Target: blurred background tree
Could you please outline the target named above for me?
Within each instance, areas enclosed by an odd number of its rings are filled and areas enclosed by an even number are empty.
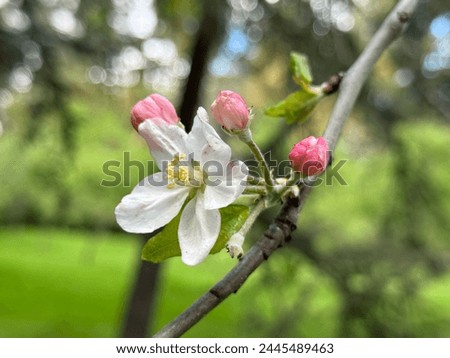
[[[288,53],[293,50],[308,54],[316,84],[349,67],[395,2],[358,0],[298,0],[160,1],[0,0],[0,278],[5,289],[0,294],[0,336],[119,336],[133,284],[141,239],[120,233],[113,214],[114,207],[139,180],[153,171],[145,145],[127,121],[131,105],[151,92],[159,92],[175,102],[187,127],[198,104],[208,107],[219,90],[226,88],[240,92],[257,113],[254,126],[256,140],[277,160],[285,160],[291,146],[306,135],[320,135],[335,99],[329,98],[315,111],[311,120],[301,127],[289,127],[280,120],[264,117],[262,109],[279,101],[295,88],[288,69]],[[340,172],[348,185],[335,183],[317,189],[306,206],[296,238],[260,269],[245,287],[186,335],[191,336],[418,336],[449,336],[450,256],[448,213],[450,192],[448,167],[450,100],[450,11],[444,2],[423,1],[406,34],[379,61],[348,122],[336,154],[336,161],[347,160]],[[187,270],[175,259],[165,263],[156,289],[150,332],[170,320],[234,264],[223,253],[210,257],[204,265]],[[101,185],[102,180],[112,179],[104,170],[104,162],[117,161],[124,181],[115,187]],[[274,215],[268,210],[251,237],[257,237]],[[228,137],[237,157],[250,157],[241,145]],[[142,171],[129,160],[145,163]]]

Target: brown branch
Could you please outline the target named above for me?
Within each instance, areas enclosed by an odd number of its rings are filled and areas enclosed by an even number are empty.
[[[297,220],[301,206],[310,190],[309,187],[304,187],[299,197],[287,200],[273,224],[271,224],[262,237],[248,252],[241,260],[226,276],[200,298],[184,312],[160,331],[153,337],[178,337],[189,329],[216,306],[230,295],[238,290],[250,275],[262,263],[278,248],[284,244],[284,242],[289,241],[291,232],[295,229]]]
[[[263,262],[278,248],[282,246],[285,242],[290,240],[291,234],[295,229],[297,220],[311,187],[303,186],[299,197],[290,199],[285,202],[280,212],[261,238],[229,273],[211,289],[197,300],[193,305],[158,332],[154,337],[179,337],[199,321],[216,306],[230,295],[238,290],[250,275]],[[324,135],[333,151],[335,147],[345,121],[351,111],[358,95],[374,64],[383,52],[404,29],[407,23],[418,4],[418,0],[401,0],[384,21],[367,46],[346,74],[342,82],[338,98],[325,131]]]

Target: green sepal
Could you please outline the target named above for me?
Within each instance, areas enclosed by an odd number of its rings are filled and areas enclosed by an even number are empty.
[[[149,239],[143,248],[141,258],[146,261],[157,263],[161,262],[170,257],[181,256],[181,253],[178,241],[178,228],[182,210],[170,223],[165,226],[163,230],[153,237]],[[209,254],[214,254],[222,250],[227,242],[233,234],[239,230],[246,220],[249,214],[249,207],[238,205],[231,205],[219,210],[221,215],[221,227],[218,238]]]
[[[266,109],[264,114],[274,117],[284,117],[289,124],[294,123],[301,123],[306,121],[323,95],[323,94],[314,93],[302,91],[298,91],[293,93],[275,105]]]

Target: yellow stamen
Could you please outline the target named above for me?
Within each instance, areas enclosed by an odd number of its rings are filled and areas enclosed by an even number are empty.
[[[168,164],[170,165],[168,166],[166,171],[167,171],[168,180],[169,179],[173,179],[174,177],[174,169],[173,165]]]
[[[178,175],[178,179],[181,181],[187,183],[185,182],[189,181],[189,171],[187,167],[183,166],[182,166],[180,167],[179,168]]]
[[[165,171],[168,181],[167,188],[171,189],[178,185],[184,185],[197,187],[201,185],[203,174],[200,168],[199,163],[195,163],[194,168],[191,168],[186,161],[187,157],[186,153],[180,153],[175,155],[168,165]]]

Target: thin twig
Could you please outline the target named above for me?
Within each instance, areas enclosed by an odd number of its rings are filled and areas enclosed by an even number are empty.
[[[345,121],[349,115],[360,92],[362,87],[371,71],[372,68],[387,47],[402,33],[420,0],[401,0],[398,4],[387,17],[361,54],[346,73],[340,86],[339,95],[326,129],[325,128],[324,136],[332,150],[335,147]]]
[[[259,241],[255,244],[235,267],[220,281],[184,312],[158,332],[154,337],[179,337],[199,321],[216,306],[230,295],[238,290],[250,275],[263,262],[278,248],[291,239],[291,233],[295,230],[298,217],[311,187],[303,186],[299,197],[287,199],[280,212]],[[350,113],[362,87],[375,63],[384,51],[402,32],[418,4],[419,0],[401,0],[385,20],[362,53],[348,71],[343,80],[339,91],[339,95],[324,134],[332,151],[335,147],[345,121]]]

